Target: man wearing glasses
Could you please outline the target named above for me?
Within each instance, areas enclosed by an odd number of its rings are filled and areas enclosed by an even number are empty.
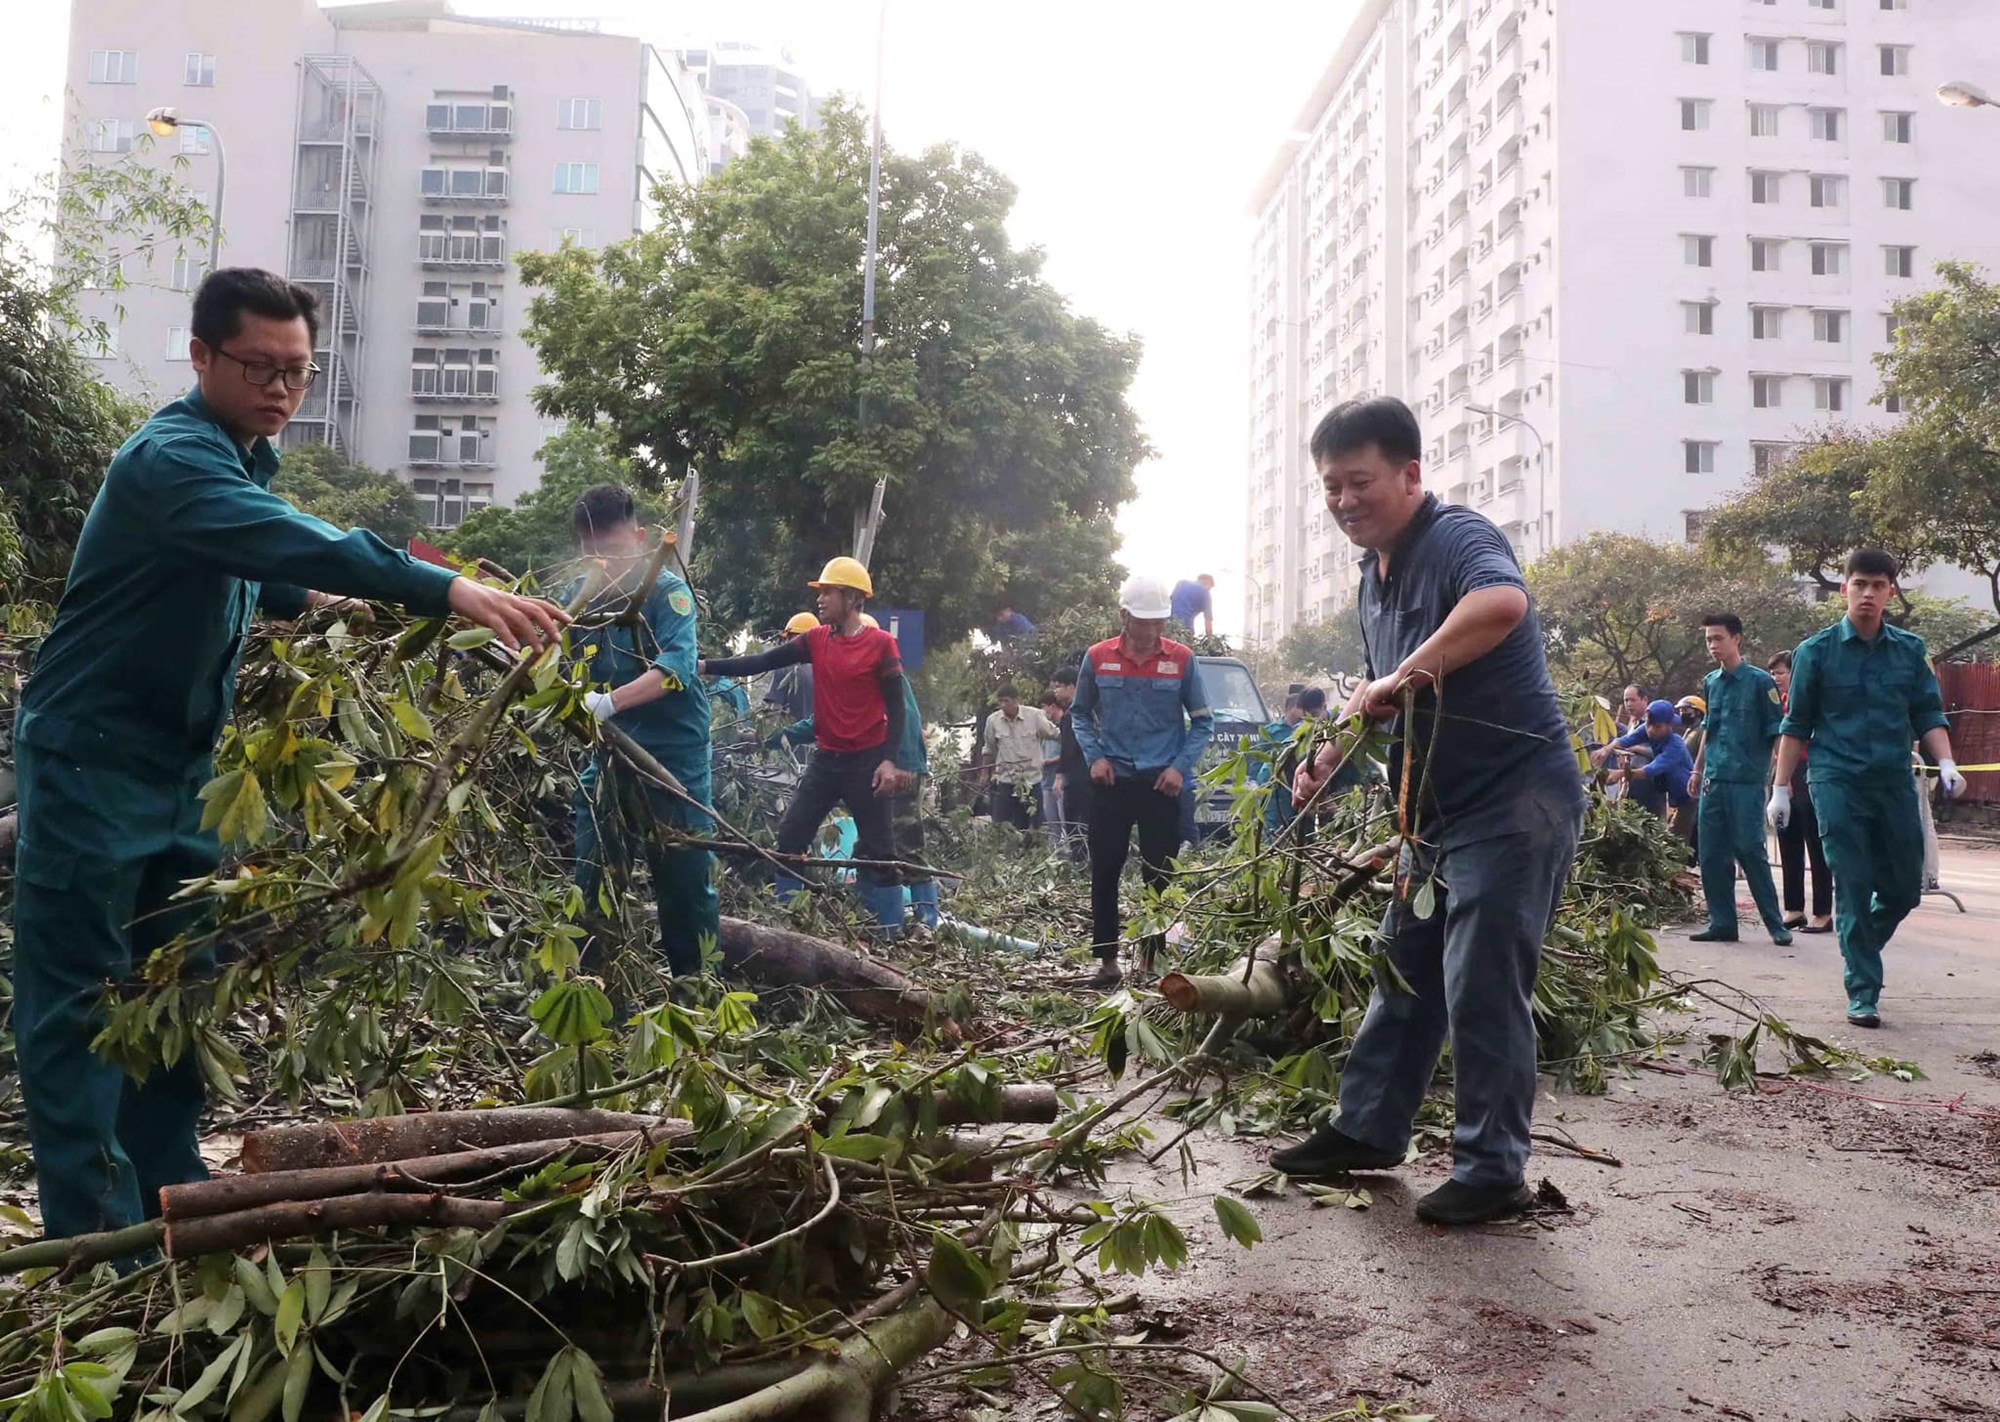
[[[91,1051],[106,982],[127,980],[153,951],[199,923],[199,905],[173,900],[182,883],[214,873],[221,857],[216,835],[203,831],[199,791],[212,775],[212,752],[229,713],[242,643],[257,610],[284,618],[341,597],[396,601],[425,616],[456,615],[491,628],[508,648],[549,646],[561,637],[561,611],[413,560],[365,530],[345,532],[302,513],[267,489],[279,462],[272,441],[296,413],[313,378],[318,309],[313,293],[262,270],[221,269],[206,277],[193,299],[190,352],[198,387],[156,414],[118,452],[85,522],[59,607],[19,706],[15,735],[19,798],[13,1024],[45,1230],[50,1238],[124,1227],[157,1213],[160,1187],[207,1177],[195,1143],[204,1090],[192,1051],[138,1083]]]

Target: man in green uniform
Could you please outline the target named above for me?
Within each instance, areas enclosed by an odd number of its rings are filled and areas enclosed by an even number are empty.
[[[1779,746],[1768,815],[1775,827],[1784,828],[1792,813],[1791,778],[1808,744],[1807,776],[1835,886],[1835,920],[1844,959],[1849,1023],[1878,1028],[1883,949],[1903,918],[1919,903],[1922,894],[1924,841],[1909,753],[1914,739],[1937,764],[1946,796],[1962,794],[1965,782],[1954,761],[1940,690],[1922,638],[1885,623],[1884,611],[1896,592],[1898,565],[1880,550],[1858,550],[1847,561],[1843,591],[1848,612],[1839,623],[1807,639],[1794,653],[1791,696]]]
[[[1695,942],[1735,942],[1738,938],[1734,871],[1740,866],[1759,913],[1775,944],[1791,944],[1769,865],[1762,808],[1782,712],[1780,694],[1770,673],[1745,661],[1742,655],[1743,624],[1737,614],[1721,611],[1703,616],[1704,641],[1719,667],[1705,678],[1704,739],[1687,786],[1689,795],[1700,794],[1698,855],[1708,916],[1707,928],[1690,936]]]
[[[711,854],[705,849],[674,845],[659,832],[663,829],[705,834],[711,827],[711,715],[709,691],[699,676],[695,605],[687,582],[662,568],[630,625],[615,619],[572,638],[572,649],[588,658],[593,690],[585,699],[593,714],[625,731],[679,780],[697,806],[639,780],[625,767],[600,754],[584,772],[575,798],[576,878],[588,913],[599,913],[605,867],[630,868],[634,838],[643,844],[658,908],[660,943],[672,972],[683,977],[700,972],[702,940],[718,936],[719,912]],[[621,609],[647,568],[648,541],[627,488],[602,484],[587,490],[574,507],[574,521],[581,553],[604,561],[612,580],[598,607]]]
[[[230,710],[241,645],[257,609],[286,618],[338,597],[382,598],[434,617],[452,612],[492,628],[509,648],[559,640],[560,611],[415,561],[365,531],[340,532],[267,491],[279,460],[271,441],[296,412],[313,378],[318,306],[311,292],[264,271],[225,268],[207,276],[194,297],[189,351],[199,387],[160,411],[118,451],[86,520],[52,629],[40,647],[15,723],[20,837],[16,859],[14,1030],[44,1226],[51,1238],[130,1225],[158,1212],[159,1187],[207,1177],[195,1143],[204,1090],[192,1052],[137,1082],[91,1051],[107,983],[128,979],[150,953],[199,921],[196,906],[171,901],[184,881],[213,873],[221,856],[215,834],[203,831],[199,791],[212,775],[211,754]]]

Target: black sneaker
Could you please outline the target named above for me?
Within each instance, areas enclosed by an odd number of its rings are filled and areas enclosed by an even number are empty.
[[[1343,1174],[1354,1171],[1379,1171],[1395,1169],[1404,1162],[1404,1152],[1383,1150],[1353,1139],[1329,1125],[1305,1140],[1273,1152],[1269,1160],[1270,1168],[1290,1176],[1309,1177]]]
[[[1726,931],[1708,928],[1690,935],[1690,942],[1739,942],[1739,934],[1734,931]]]
[[[1509,1186],[1483,1186],[1464,1183],[1453,1179],[1418,1200],[1414,1210],[1417,1218],[1427,1223],[1450,1226],[1468,1225],[1506,1218],[1520,1214],[1533,1203],[1533,1193],[1525,1183]]]

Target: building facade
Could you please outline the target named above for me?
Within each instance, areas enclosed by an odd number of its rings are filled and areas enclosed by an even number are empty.
[[[679,57],[696,78],[704,93],[738,110],[740,124],[752,135],[775,136],[795,121],[813,129],[818,126],[816,104],[809,85],[787,49],[770,49],[749,42],[724,40],[684,48]]]
[[[1424,424],[1426,484],[1447,500],[1480,508],[1504,528],[1525,562],[1558,542],[1606,529],[1671,540],[1695,537],[1702,515],[1817,427],[1887,420],[1873,359],[1891,340],[1890,307],[1918,290],[1938,260],[1992,261],[2000,249],[1989,215],[2000,201],[1991,116],[1940,109],[1932,96],[1942,81],[2000,66],[2000,22],[1972,0],[1686,0],[1667,8],[1577,0],[1369,0],[1255,193],[1250,332],[1250,631],[1265,641],[1350,603],[1360,556],[1327,517],[1305,444],[1317,419],[1340,400],[1387,392],[1409,401]]]
[[[479,20],[456,16],[446,0],[398,0],[322,10],[308,0],[224,7],[193,0],[73,0],[69,86],[90,162],[144,149],[145,114],[158,105],[178,109],[182,127],[139,161],[187,160],[183,180],[203,193],[214,183],[217,139],[227,146],[221,262],[273,268],[314,289],[321,298],[320,376],[283,439],[288,446],[325,441],[353,460],[408,478],[438,527],[533,488],[541,475],[536,453],[549,431],[530,405],[539,364],[521,334],[528,298],[514,268],[520,252],[618,241],[647,224],[654,184],[692,185],[709,172],[709,129],[700,87],[672,53],[586,25]],[[165,400],[189,385],[187,307],[207,252],[156,248],[147,269],[124,271],[125,290],[89,295],[85,314],[117,318],[118,347],[102,354],[107,379]]]

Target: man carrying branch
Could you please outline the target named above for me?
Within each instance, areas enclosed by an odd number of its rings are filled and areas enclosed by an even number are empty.
[[[1446,505],[1422,490],[1419,424],[1402,401],[1381,398],[1340,406],[1318,425],[1310,444],[1332,514],[1352,541],[1363,548],[1359,610],[1369,678],[1347,702],[1346,713],[1390,725],[1396,738],[1391,783],[1401,783],[1405,758],[1414,791],[1398,891],[1379,929],[1393,964],[1408,988],[1377,986],[1341,1077],[1339,1116],[1310,1139],[1274,1153],[1272,1167],[1289,1174],[1314,1175],[1394,1168],[1405,1159],[1413,1123],[1448,1033],[1456,1071],[1453,1178],[1417,1203],[1418,1218],[1437,1224],[1471,1224],[1519,1212],[1531,1199],[1524,1182],[1537,1068],[1537,1039],[1532,1003],[1542,945],[1554,919],[1577,846],[1585,805],[1579,771],[1545,659],[1543,638],[1512,549],[1496,525],[1470,509]],[[1302,808],[1326,788],[1342,757],[1330,746],[1299,772],[1295,789]]]
[[[312,292],[259,269],[215,270],[194,294],[189,349],[198,387],[156,413],[116,455],[86,520],[52,630],[42,644],[16,720],[20,839],[16,862],[14,1028],[45,1231],[51,1238],[126,1227],[157,1213],[160,1187],[207,1178],[195,1135],[204,1092],[192,1049],[138,1083],[92,1051],[104,990],[199,920],[199,901],[175,901],[183,883],[215,873],[221,850],[199,800],[232,700],[241,648],[257,611],[288,618],[344,598],[382,598],[434,618],[454,613],[492,629],[509,649],[555,644],[565,618],[558,609],[413,560],[365,530],[343,531],[302,513],[267,488],[279,464],[273,440],[297,412],[313,380],[319,306]]]

